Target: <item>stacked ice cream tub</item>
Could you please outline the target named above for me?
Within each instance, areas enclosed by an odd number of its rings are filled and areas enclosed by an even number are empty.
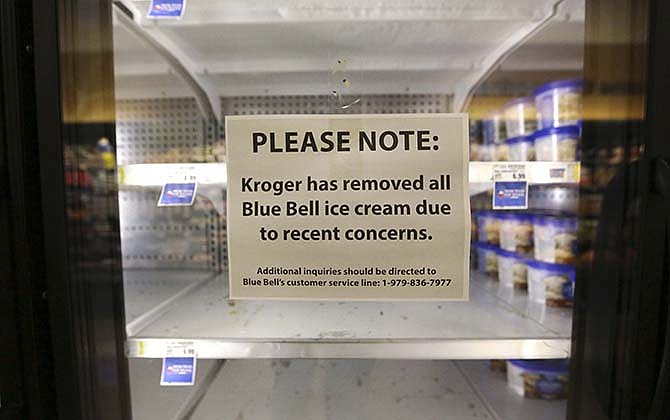
[[[495,211],[483,207],[473,199],[473,216],[473,256],[476,262],[475,269],[482,274],[500,283],[499,287],[526,291],[529,305],[545,307],[569,307],[574,304],[575,264],[578,251],[578,220],[574,209],[534,207],[527,211]],[[511,100],[500,109],[489,113],[482,122],[482,143],[475,148],[477,161],[515,161],[575,162],[579,160],[581,125],[582,80],[571,79],[550,82],[538,87],[528,96]],[[504,363],[498,363],[498,367],[507,371],[509,385],[522,396],[537,398],[565,398],[567,367],[565,361],[527,361],[511,360]],[[530,189],[530,199],[537,190]]]

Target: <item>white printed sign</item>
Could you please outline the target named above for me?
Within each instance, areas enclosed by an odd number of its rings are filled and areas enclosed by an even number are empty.
[[[392,115],[234,116],[225,118],[228,156],[227,216],[230,293],[231,299],[442,300],[468,300],[470,222],[468,184],[468,122],[465,114]]]

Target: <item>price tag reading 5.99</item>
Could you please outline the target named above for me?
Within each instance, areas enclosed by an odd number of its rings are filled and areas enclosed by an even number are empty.
[[[498,164],[493,166],[492,175],[492,181],[507,181],[526,180],[525,165],[521,164]]]

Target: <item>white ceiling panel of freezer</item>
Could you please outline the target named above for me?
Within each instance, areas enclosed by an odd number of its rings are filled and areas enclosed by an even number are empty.
[[[471,87],[506,55],[544,26],[567,3],[557,0],[392,0],[388,1],[356,0],[308,0],[286,1],[254,0],[238,1],[188,0],[184,17],[179,20],[151,20],[146,17],[150,2],[123,0],[123,4],[134,14],[134,21],[144,32],[162,44],[220,95],[327,94],[336,91],[346,94],[439,93],[464,96]],[[115,24],[115,55],[117,82],[123,88],[141,89],[144,85],[150,91],[162,82],[170,83],[170,68],[160,55],[151,53],[146,45]],[[580,16],[564,14],[561,20],[575,20]]]

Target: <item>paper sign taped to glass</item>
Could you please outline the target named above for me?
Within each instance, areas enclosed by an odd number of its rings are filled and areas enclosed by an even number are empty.
[[[429,300],[468,300],[470,215],[468,188],[468,123],[466,114],[341,115],[226,116],[227,162],[227,216],[230,299]]]

